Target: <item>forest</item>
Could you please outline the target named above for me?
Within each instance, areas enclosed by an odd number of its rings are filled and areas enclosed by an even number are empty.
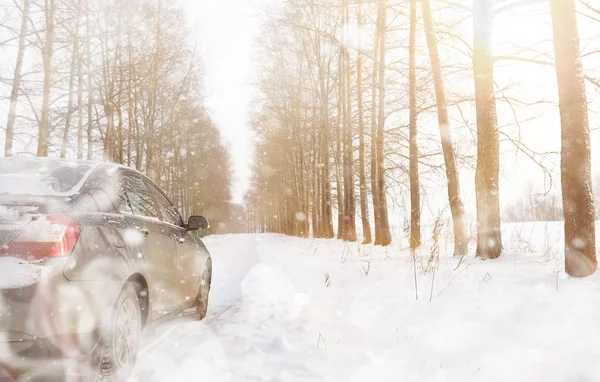
[[[598,68],[600,8],[591,1],[560,0],[540,1],[476,0],[472,2],[437,0],[288,0],[277,10],[267,10],[260,45],[259,99],[251,120],[258,141],[251,189],[246,200],[252,232],[277,232],[303,237],[334,238],[388,246],[394,237],[391,210],[400,215],[414,251],[422,244],[423,226],[442,219],[453,231],[455,256],[466,256],[471,241],[476,242],[476,256],[493,260],[502,254],[501,221],[565,220],[565,269],[571,276],[588,276],[596,269],[595,220],[592,168],[593,123],[598,120],[600,77]],[[512,195],[525,195],[501,207],[501,179],[515,158],[531,167],[535,190],[511,190]],[[424,200],[444,198],[441,206],[424,216]],[[474,197],[465,202],[464,189],[474,187]],[[558,142],[553,147],[543,141]]]
[[[182,8],[164,1],[138,0],[1,0],[0,5],[0,46],[3,52],[2,67],[0,122],[0,151],[5,156],[37,155],[86,160],[104,160],[127,165],[148,174],[170,195],[185,215],[203,214],[213,221],[215,228],[228,217],[230,206],[230,155],[206,109],[203,90],[203,64]]]

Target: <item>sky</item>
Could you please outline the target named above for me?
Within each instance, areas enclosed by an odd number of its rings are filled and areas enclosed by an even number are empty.
[[[260,12],[264,6],[278,0],[187,0],[186,6],[190,11],[189,16],[192,20],[192,27],[197,36],[205,65],[205,88],[207,99],[206,103],[211,116],[218,126],[231,150],[234,170],[233,202],[241,203],[248,188],[253,153],[252,134],[248,124],[248,120],[256,70],[256,40],[260,32]]]

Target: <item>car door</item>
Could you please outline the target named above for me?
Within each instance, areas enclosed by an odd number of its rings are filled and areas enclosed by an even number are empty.
[[[148,185],[157,203],[162,221],[169,226],[173,239],[177,244],[177,260],[174,293],[181,305],[193,302],[197,296],[200,280],[200,271],[203,264],[200,264],[199,247],[193,237],[185,230],[183,221],[177,209],[164,193],[155,185],[151,183]]]
[[[179,304],[174,292],[177,258],[177,251],[170,227],[159,219],[158,210],[153,198],[144,181],[140,175],[131,171],[123,171],[120,178],[123,189],[124,200],[120,203],[120,211],[132,226],[131,231],[125,235],[125,240],[137,242],[145,260],[149,279],[150,304],[153,321],[173,311]]]

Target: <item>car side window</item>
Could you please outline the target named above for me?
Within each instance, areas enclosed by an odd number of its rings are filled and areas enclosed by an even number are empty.
[[[127,213],[145,217],[156,218],[158,217],[157,211],[151,195],[141,177],[134,174],[125,173],[121,175],[121,182],[123,190],[121,203],[119,205],[119,209],[121,213]]]
[[[148,188],[149,187],[157,203],[164,221],[171,224],[182,227],[183,226],[183,222],[179,213],[173,205],[157,187],[152,184],[148,184]]]

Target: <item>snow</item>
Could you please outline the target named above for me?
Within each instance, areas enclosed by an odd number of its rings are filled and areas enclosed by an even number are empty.
[[[0,257],[0,271],[1,275],[0,280],[0,290],[4,289],[19,288],[25,287],[34,284],[49,274],[52,270],[52,268],[47,266],[25,262],[22,260],[10,257]]]
[[[8,206],[0,205],[0,222],[5,226],[7,226],[6,222],[14,223],[22,221],[32,221],[32,214],[38,211],[40,207],[34,206]],[[17,224],[13,225],[21,226]]]
[[[67,197],[71,196],[79,190],[96,167],[90,163],[85,164],[81,163],[75,163],[57,159],[37,158],[20,158],[16,159],[12,158],[1,158],[0,163],[3,171],[0,175],[0,194],[4,194],[42,196],[62,196]]]
[[[600,379],[600,303],[600,274],[584,279],[570,279],[562,270],[562,249],[558,234],[562,230],[561,223],[523,223],[518,225],[504,225],[505,254],[497,261],[484,261],[470,257],[461,260],[447,255],[453,245],[441,245],[442,252],[436,272],[422,272],[430,256],[426,249],[417,260],[418,301],[415,297],[413,260],[399,242],[387,248],[347,244],[337,240],[303,239],[270,234],[217,236],[206,238],[206,244],[213,256],[214,279],[208,316],[201,323],[180,317],[148,330],[132,381],[366,381],[591,381]],[[519,254],[511,252],[511,248],[526,248]]]
[[[4,194],[17,194],[40,195],[53,195],[57,193],[52,186],[48,183],[44,177],[36,174],[4,174],[1,178],[2,187],[0,188],[0,192]]]

